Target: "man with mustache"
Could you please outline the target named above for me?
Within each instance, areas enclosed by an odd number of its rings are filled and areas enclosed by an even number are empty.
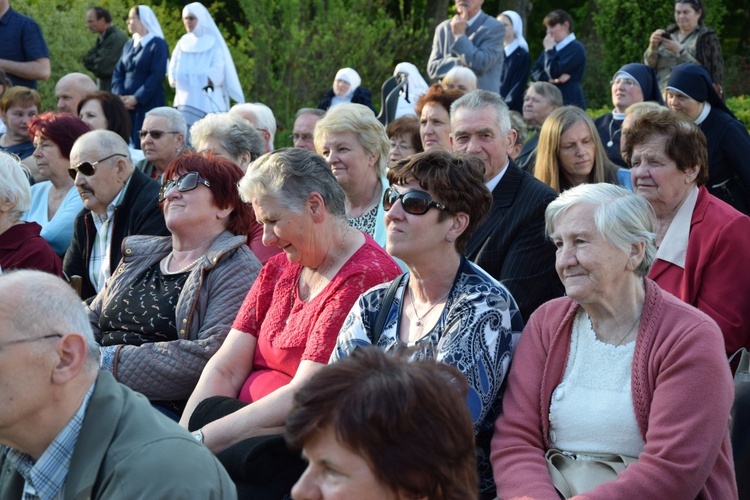
[[[105,130],[94,130],[83,135],[76,141],[70,153],[71,175],[75,175],[75,185],[83,200],[84,208],[76,218],[73,238],[64,258],[63,269],[68,277],[77,275],[82,277],[81,298],[89,299],[98,293],[117,266],[121,258],[121,246],[124,238],[133,234],[156,235],[169,235],[158,203],[160,184],[134,168],[126,142],[116,133]]]
[[[500,85],[500,76],[504,59],[503,44],[505,29],[502,23],[492,16],[487,15],[481,10],[484,0],[454,0],[458,14],[451,19],[444,21],[437,27],[434,35],[432,52],[429,59],[427,70],[430,77],[435,80],[442,79],[448,71],[457,66],[469,67],[478,77],[478,88],[499,93]]]

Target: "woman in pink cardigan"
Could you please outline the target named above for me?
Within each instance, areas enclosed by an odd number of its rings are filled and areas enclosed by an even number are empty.
[[[548,470],[544,453],[556,448],[578,462],[600,454],[615,454],[638,458],[614,478],[580,494],[583,499],[670,498],[737,499],[728,428],[733,396],[733,385],[719,328],[708,316],[672,296],[646,277],[655,256],[653,215],[647,200],[610,184],[581,185],[565,192],[545,210],[547,231],[557,248],[556,268],[568,296],[545,303],[532,315],[516,349],[503,404],[503,412],[495,426],[491,456],[499,498],[559,499]]]

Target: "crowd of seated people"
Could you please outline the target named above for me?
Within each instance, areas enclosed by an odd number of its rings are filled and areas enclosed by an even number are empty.
[[[1,303],[0,328],[0,358],[11,349],[96,364],[100,375],[88,373],[62,423],[80,427],[80,411],[106,391],[146,396],[136,406],[157,420],[159,432],[200,447],[204,462],[215,468],[216,498],[370,498],[510,498],[739,498],[734,466],[749,461],[740,442],[732,453],[730,418],[735,390],[728,356],[750,345],[750,270],[743,260],[750,251],[750,171],[742,163],[750,154],[750,134],[723,101],[723,64],[714,32],[704,25],[702,0],[676,1],[674,26],[653,33],[643,62],[625,62],[608,83],[613,110],[594,119],[584,110],[585,46],[574,36],[572,15],[557,9],[545,16],[543,50],[532,66],[520,14],[506,10],[495,19],[480,12],[481,29],[506,30],[493,51],[501,68],[486,69],[467,57],[432,82],[416,64],[402,61],[394,72],[412,84],[400,97],[398,118],[382,124],[364,79],[368,68],[342,68],[316,109],[312,95],[296,113],[290,149],[273,146],[282,126],[266,104],[246,102],[221,33],[202,4],[192,3],[180,13],[187,32],[175,51],[170,76],[178,91],[175,108],[164,105],[168,47],[153,9],[136,4],[128,15],[128,40],[112,76],[112,91],[92,90],[88,75],[73,72],[58,80],[58,111],[46,111],[36,90],[0,81],[0,275],[0,288],[72,286],[89,322],[38,336],[38,324],[22,323]],[[40,489],[35,463],[47,463],[0,426],[0,497]],[[475,36],[463,1],[456,0],[457,16],[444,26],[463,51]],[[581,485],[566,475],[605,462],[612,472]],[[231,63],[215,77],[184,62],[201,59]],[[201,118],[184,108],[200,102]]]

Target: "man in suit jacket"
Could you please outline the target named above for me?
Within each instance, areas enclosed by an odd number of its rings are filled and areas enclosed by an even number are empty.
[[[126,236],[135,234],[164,236],[169,235],[159,203],[160,185],[135,168],[130,158],[128,146],[120,136],[108,130],[95,130],[82,135],[74,144],[70,154],[71,164],[77,171],[75,184],[83,199],[84,208],[75,219],[73,238],[63,260],[63,270],[68,277],[77,275],[82,277],[81,298],[88,299],[96,295],[106,280],[116,268],[122,256],[122,242]],[[86,163],[94,165],[95,171],[89,175],[76,167]]]
[[[147,399],[115,381],[109,373],[99,371],[99,351],[81,301],[66,281],[47,273],[26,270],[0,275],[0,368],[3,384],[0,414],[0,499],[36,498],[95,499],[166,499],[170,498],[237,499],[235,486],[215,456],[178,425],[152,408]]]
[[[427,70],[430,77],[435,80],[440,79],[455,66],[464,66],[470,68],[478,77],[478,88],[498,92],[500,88],[500,76],[504,60],[503,44],[505,29],[502,23],[495,18],[484,13],[481,9],[484,0],[455,0],[458,15],[441,23],[436,29]]]
[[[451,108],[452,143],[454,151],[462,151],[479,156],[485,163],[485,181],[493,196],[493,205],[485,221],[479,226],[469,242],[466,255],[509,289],[514,297],[526,322],[534,310],[546,301],[563,295],[564,290],[555,270],[555,248],[545,236],[544,212],[549,202],[557,197],[557,193],[509,160],[508,153],[515,143],[516,133],[511,127],[508,108],[499,94],[477,89],[455,101]]]

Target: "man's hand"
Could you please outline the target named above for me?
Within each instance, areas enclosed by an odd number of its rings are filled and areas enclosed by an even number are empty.
[[[456,15],[451,19],[450,24],[451,30],[454,37],[457,38],[461,36],[466,34],[467,26],[468,26],[467,22],[464,18],[459,15]]]

